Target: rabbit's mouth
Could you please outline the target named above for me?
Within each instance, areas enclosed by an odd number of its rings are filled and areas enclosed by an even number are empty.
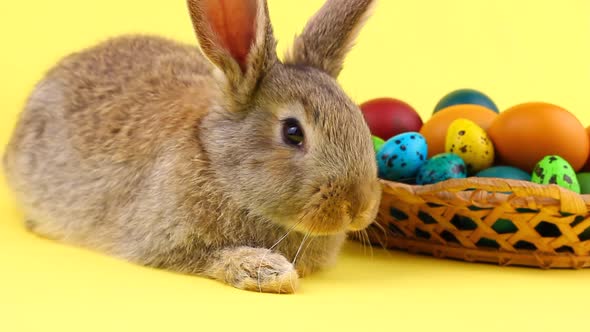
[[[373,222],[377,214],[381,193],[381,188],[378,182],[357,186],[351,190],[338,190],[334,187],[323,187],[313,196],[305,207],[299,217],[294,228],[298,231],[312,235],[319,236],[336,234],[346,232],[363,230]]]
[[[375,219],[377,215],[379,206],[379,199],[375,200],[371,200],[369,203],[370,205],[353,219],[349,226],[347,230],[352,232],[361,231],[368,227]]]

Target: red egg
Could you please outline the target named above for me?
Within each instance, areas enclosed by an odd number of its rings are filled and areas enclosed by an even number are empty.
[[[372,134],[385,140],[402,133],[414,131],[417,132],[421,129],[423,122],[416,110],[406,103],[400,100],[392,98],[379,98],[367,101],[360,105],[362,111],[365,119],[370,129]]]

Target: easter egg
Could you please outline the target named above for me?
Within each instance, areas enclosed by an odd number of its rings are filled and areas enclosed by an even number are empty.
[[[580,185],[580,194],[586,195],[590,194],[590,172],[586,172],[582,173],[578,173],[577,178],[578,176],[578,182]]]
[[[590,194],[590,172],[583,172],[578,174],[577,175],[578,182],[580,186],[580,193],[583,194]]]
[[[408,104],[400,100],[392,98],[379,98],[367,101],[361,104],[360,108],[372,134],[385,140],[402,133],[409,132],[415,132],[419,131],[423,123],[421,118],[414,108]]]
[[[589,156],[585,164],[582,169],[582,171],[589,172],[590,172],[590,154],[589,152]],[[587,134],[590,141],[590,127],[589,125],[586,129]]]
[[[378,152],[381,148],[384,145],[385,141],[379,137],[376,136],[372,136],[373,147],[374,147],[375,152]]]
[[[415,182],[420,185],[431,184],[447,180],[453,178],[464,178],[467,176],[465,163],[459,156],[453,153],[443,153],[434,156],[430,159],[420,168]]]
[[[428,147],[426,141],[422,135],[416,132],[410,132],[397,135],[386,141],[377,154],[378,169],[380,178],[393,181],[406,180],[414,177],[426,160],[427,152]]]
[[[540,184],[556,184],[567,189],[569,189],[577,193],[580,193],[580,186],[578,182],[576,173],[570,164],[563,158],[557,155],[549,155],[539,161],[534,168],[531,180],[532,182]]]
[[[457,119],[452,122],[448,129],[445,146],[445,152],[455,153],[462,158],[466,165],[468,174],[472,174],[489,167],[494,163],[494,148],[492,143],[485,131],[475,123],[466,119]]]
[[[509,166],[494,166],[483,170],[475,174],[476,177],[495,178],[512,179],[516,180],[531,181],[531,174],[517,168]]]
[[[455,105],[469,104],[480,105],[489,109],[499,114],[499,110],[495,103],[485,94],[477,90],[473,89],[459,89],[449,93],[442,98],[437,104],[434,109],[433,114],[447,107]]]
[[[506,164],[531,172],[539,160],[548,155],[559,155],[570,163],[575,171],[580,170],[586,161],[590,152],[590,141],[585,129],[580,122],[573,114],[558,106],[546,103],[536,102],[517,105],[499,114],[492,123],[487,132],[494,144],[496,155]]]
[[[455,105],[446,108],[436,113],[427,121],[424,124],[420,130],[420,132],[427,140],[429,148],[429,157],[445,152],[445,143],[448,129],[452,121],[461,118],[468,119],[475,123],[485,131],[486,131],[498,114],[480,105]]]

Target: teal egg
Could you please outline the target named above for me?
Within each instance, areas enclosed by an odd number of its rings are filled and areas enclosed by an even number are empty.
[[[467,175],[467,168],[464,162],[457,154],[451,153],[442,153],[434,156],[430,159],[420,168],[415,182],[420,185],[431,184],[447,180],[453,178],[465,178]]]
[[[494,166],[483,170],[479,172],[475,175],[476,177],[495,178],[511,179],[518,180],[531,181],[531,174],[528,173],[518,168],[510,166]]]
[[[566,160],[559,156],[555,155],[550,155],[545,157],[537,163],[533,171],[531,181],[535,183],[547,185],[548,184],[555,184],[580,194],[580,187],[577,176],[573,168]]]
[[[590,194],[590,172],[583,172],[578,174],[577,175],[578,182],[580,186],[580,193],[583,194]]]
[[[480,105],[489,109],[499,114],[499,110],[495,103],[485,94],[477,90],[473,89],[459,89],[449,93],[442,98],[437,104],[434,109],[433,114],[447,107],[455,105],[466,104],[473,104]]]

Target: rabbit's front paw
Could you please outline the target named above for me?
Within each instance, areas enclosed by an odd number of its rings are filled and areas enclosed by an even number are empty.
[[[218,269],[223,265],[223,271],[217,270],[222,274],[225,281],[237,288],[254,291],[274,293],[293,293],[297,289],[299,277],[297,272],[292,263],[287,260],[284,256],[274,253],[267,249],[259,248],[241,247],[229,250],[224,250],[220,258],[222,260],[221,264],[216,264]]]

